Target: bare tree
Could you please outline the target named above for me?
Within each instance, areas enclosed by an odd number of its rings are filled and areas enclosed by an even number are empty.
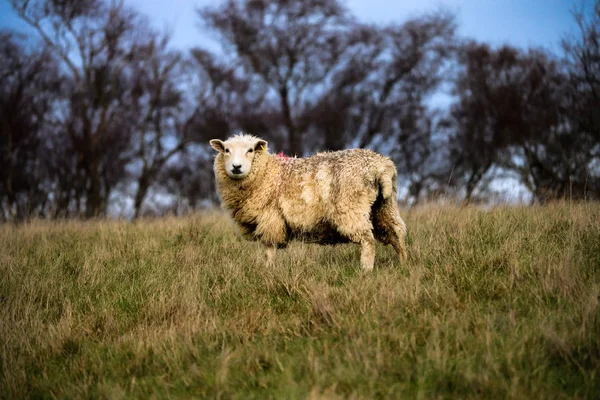
[[[435,154],[439,138],[435,137],[439,118],[427,103],[432,95],[445,80],[444,74],[454,54],[454,18],[451,14],[440,12],[413,19],[399,25],[393,25],[381,28],[364,25],[355,25],[346,38],[347,48],[340,58],[338,67],[333,75],[331,89],[323,96],[316,99],[305,115],[309,132],[322,148],[334,150],[350,146],[372,147],[391,155],[398,164],[400,173],[408,180],[415,199],[436,179],[441,167]]]
[[[186,77],[181,53],[168,48],[168,37],[151,33],[151,40],[135,48],[135,57],[137,61],[132,68],[132,95],[134,104],[138,112],[134,132],[133,151],[134,167],[137,184],[134,199],[134,218],[138,217],[149,189],[157,178],[161,170],[170,159],[185,149],[191,139],[187,127],[184,89],[182,80]]]
[[[567,37],[562,41],[569,80],[569,92],[565,97],[567,102],[566,106],[570,117],[569,121],[571,129],[578,132],[580,147],[585,150],[579,154],[586,154],[576,161],[586,167],[577,180],[579,186],[584,185],[585,197],[600,198],[600,115],[598,111],[600,107],[600,1],[596,0],[590,13],[586,13],[582,10],[574,12],[574,16],[579,28],[579,35]],[[570,182],[570,191],[572,195],[573,180]]]
[[[522,77],[514,71],[518,66],[518,50],[510,47],[504,47],[495,52],[486,44],[468,42],[459,50],[459,62],[461,66],[454,88],[458,101],[451,106],[450,123],[453,128],[449,139],[450,156],[455,169],[455,183],[464,185],[466,193],[465,198],[468,203],[479,185],[500,158],[499,152],[504,149],[509,140],[506,129],[514,129],[514,115],[521,103],[520,81]]]
[[[102,0],[77,0],[43,1],[11,0],[11,4],[19,16],[31,26],[49,47],[62,64],[69,86],[63,107],[56,114],[60,116],[64,131],[68,136],[71,149],[77,154],[78,167],[85,179],[85,216],[92,217],[104,214],[112,189],[123,176],[125,167],[130,160],[129,147],[138,111],[133,100],[135,92],[134,80],[131,76],[137,51],[148,44],[148,31],[145,24],[136,13],[128,9],[120,2],[111,2],[109,6]]]
[[[566,37],[562,43],[565,54],[570,80],[575,97],[572,104],[578,121],[578,128],[582,133],[593,137],[597,144],[600,140],[600,115],[597,111],[600,107],[600,1],[596,0],[592,12],[588,15],[581,10],[575,12],[574,16],[580,31],[578,36]],[[600,155],[600,148],[596,148],[596,156]]]
[[[172,205],[173,212],[178,215],[191,211],[199,209],[205,203],[214,205],[218,203],[218,198],[214,188],[214,174],[212,170],[213,158],[212,153],[204,149],[195,149],[195,151],[187,151],[181,154],[164,168],[158,181],[159,185],[168,193],[174,195],[176,200]]]
[[[284,129],[286,145],[285,150],[291,154],[303,154],[302,137],[305,128],[300,125],[302,111],[306,102],[322,90],[344,49],[344,33],[348,25],[347,13],[337,0],[309,0],[305,1],[269,0],[229,0],[216,7],[208,7],[200,10],[199,15],[206,26],[217,34],[223,45],[228,63],[237,67],[252,80],[260,80],[268,91],[264,101],[270,102],[266,106],[272,116],[276,111]]]
[[[193,49],[191,63],[193,74],[191,89],[195,96],[195,111],[189,128],[195,135],[196,139],[205,142],[212,138],[219,137],[223,138],[231,133],[235,129],[243,129],[252,132],[263,132],[268,131],[266,119],[270,119],[267,115],[275,111],[264,105],[264,99],[268,90],[260,79],[247,74],[236,65],[219,60],[215,54],[201,49]]]
[[[44,187],[44,183],[47,178],[44,164],[40,165],[39,157],[43,150],[43,138],[57,94],[60,90],[60,82],[57,64],[46,49],[26,51],[14,34],[0,32],[0,210],[1,218],[18,220],[43,213],[47,204],[48,194]]]
[[[572,100],[581,93],[571,85],[562,65],[552,55],[540,50],[523,51],[507,46],[495,50],[484,44],[470,43],[462,49],[460,59],[463,67],[456,84],[457,103],[452,106],[451,123],[455,128],[450,138],[451,157],[458,179],[456,183],[465,185],[467,202],[489,171],[494,167],[513,173],[531,192],[536,200],[541,201],[564,196],[585,197],[586,186],[592,182],[590,167],[593,156],[590,150],[594,148],[583,131],[576,129],[579,117],[572,115]]]

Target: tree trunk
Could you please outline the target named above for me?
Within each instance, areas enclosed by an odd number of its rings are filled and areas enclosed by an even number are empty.
[[[86,218],[96,218],[102,214],[101,180],[99,172],[98,160],[94,159],[89,164],[88,174],[89,184],[86,195],[87,196],[86,203]]]
[[[297,155],[300,156],[302,155],[302,139],[301,134],[297,129],[293,121],[291,114],[291,109],[289,104],[288,93],[288,89],[284,84],[279,91],[284,122],[288,132],[288,146],[287,151],[288,155],[293,156]]]
[[[9,130],[8,137],[7,145],[8,161],[8,170],[6,174],[5,185],[6,194],[8,205],[8,212],[9,218],[15,219],[19,218],[17,210],[16,197],[13,186],[14,175],[15,161],[14,163],[15,157],[13,147],[12,135]]]
[[[467,183],[466,188],[466,195],[463,204],[464,206],[469,205],[470,205],[472,201],[472,197],[473,193],[479,182],[482,175],[478,171],[473,173]]]
[[[138,186],[135,197],[134,202],[134,219],[137,219],[139,216],[141,211],[141,207],[146,196],[150,185],[150,174],[149,170],[144,170],[141,175],[138,181]]]

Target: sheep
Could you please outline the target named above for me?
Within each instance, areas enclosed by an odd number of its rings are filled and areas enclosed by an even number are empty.
[[[373,269],[375,254],[375,240],[391,245],[403,260],[407,258],[405,244],[406,226],[400,215],[397,204],[397,173],[395,165],[391,159],[368,149],[353,149],[331,152],[321,152],[306,158],[286,157],[269,153],[267,141],[252,135],[241,133],[223,141],[216,139],[210,140],[210,146],[218,152],[214,161],[214,170],[217,190],[223,206],[237,224],[243,236],[247,239],[261,242],[266,248],[267,265],[275,262],[276,248],[284,248],[292,238],[320,244],[356,243],[361,245],[361,268],[367,272]]]

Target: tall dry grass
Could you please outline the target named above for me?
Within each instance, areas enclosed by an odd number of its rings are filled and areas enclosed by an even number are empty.
[[[268,268],[258,245],[240,240],[229,220],[218,213],[136,222],[39,222],[0,226],[0,397],[9,398],[378,398],[597,398],[600,388],[600,204],[584,203],[528,208],[499,208],[487,211],[470,208],[427,208],[404,213],[409,230],[409,262],[400,265],[392,249],[378,246],[375,270],[369,274],[360,273],[358,246],[325,247],[296,243],[280,253],[276,267]]]

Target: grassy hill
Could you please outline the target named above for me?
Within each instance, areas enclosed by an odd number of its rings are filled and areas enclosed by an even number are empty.
[[[586,203],[527,208],[501,208],[485,211],[472,208],[424,208],[402,213],[409,228],[409,262],[401,265],[391,247],[378,246],[374,272],[365,275],[359,269],[359,246],[326,247],[297,243],[278,253],[278,265],[268,268],[259,245],[241,240],[230,221],[220,213],[133,222],[44,222],[0,226],[0,398],[261,398],[597,398],[600,388],[600,204]]]

